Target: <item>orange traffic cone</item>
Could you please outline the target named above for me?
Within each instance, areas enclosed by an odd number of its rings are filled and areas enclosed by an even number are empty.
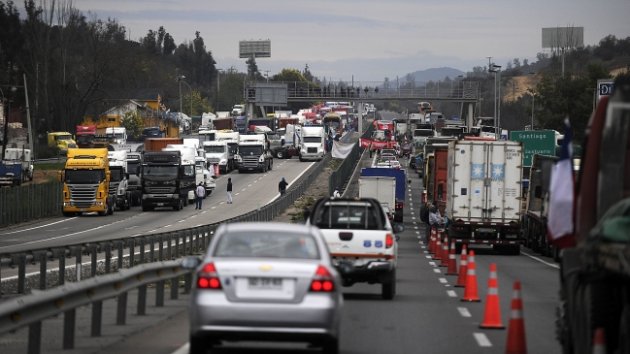
[[[466,283],[467,267],[467,248],[466,244],[463,244],[460,256],[460,261],[458,278],[455,287],[465,287]]]
[[[441,256],[442,250],[441,252],[442,246],[441,241],[439,235],[436,238],[435,248],[435,252],[432,258],[434,260],[441,260]]]
[[[435,234],[435,229],[431,228],[429,227],[431,226],[426,226],[430,228],[430,233],[429,252],[431,254],[435,254],[436,239]]]
[[[595,354],[606,354],[607,350],[606,351],[606,346],[605,333],[604,328],[599,327],[595,331],[593,339],[593,344],[592,353]]]
[[[526,354],[527,352],[525,334],[525,330],[523,312],[523,305],[521,297],[521,283],[517,280],[513,286],[513,294],[511,304],[511,316],[509,324],[506,348],[506,354]]]
[[[449,253],[448,266],[446,274],[449,275],[458,275],[457,269],[457,265],[455,253],[456,249],[456,245],[454,240],[451,241],[450,249]]]
[[[480,328],[491,329],[503,329],[505,328],[501,321],[500,302],[498,292],[498,287],[497,268],[495,263],[490,263],[490,275],[488,281],[488,290],[486,298],[486,302],[483,321],[480,325]]]
[[[442,247],[441,262],[440,267],[446,267],[448,266],[449,254],[449,248],[448,237],[444,237],[442,245]]]
[[[476,274],[476,266],[474,256],[474,252],[472,249],[468,258],[467,270],[466,283],[464,291],[464,295],[461,301],[474,302],[480,302],[480,299],[478,295],[477,279]]]

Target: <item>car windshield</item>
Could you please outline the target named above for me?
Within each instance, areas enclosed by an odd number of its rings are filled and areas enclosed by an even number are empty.
[[[130,174],[137,174],[138,169],[140,165],[140,162],[136,160],[137,161],[132,161],[128,160],[127,163],[127,170],[128,170]]]
[[[275,230],[269,231],[236,232],[223,234],[218,241],[217,245],[214,252],[214,257],[234,257],[257,258],[287,258],[310,259],[319,259],[320,255],[317,244],[312,235],[306,234],[297,234]]]

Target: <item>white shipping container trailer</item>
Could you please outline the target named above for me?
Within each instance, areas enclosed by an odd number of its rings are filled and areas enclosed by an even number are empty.
[[[520,231],[522,211],[522,159],[523,149],[520,142],[506,141],[478,141],[461,140],[449,142],[448,154],[448,176],[446,213],[449,219],[449,236],[459,243],[492,245],[496,249],[502,249],[517,255],[520,251],[521,235]]]
[[[377,199],[380,203],[382,205],[388,206],[393,213],[395,207],[396,189],[396,177],[367,176],[363,176],[359,178],[359,198],[372,198]]]

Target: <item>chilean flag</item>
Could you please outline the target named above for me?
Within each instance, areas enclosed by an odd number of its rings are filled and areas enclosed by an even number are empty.
[[[567,117],[564,122],[565,128],[565,133],[561,148],[559,159],[552,169],[549,193],[548,234],[549,239],[553,244],[562,248],[571,244],[573,239],[572,235],[574,230],[573,216],[574,196],[574,179],[572,161],[572,150],[571,146],[572,134],[570,123]]]

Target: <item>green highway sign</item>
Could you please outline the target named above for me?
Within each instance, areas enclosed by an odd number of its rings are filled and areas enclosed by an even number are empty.
[[[548,155],[555,156],[556,140],[555,132],[552,130],[531,130],[527,131],[510,131],[510,140],[522,142],[523,146],[523,167],[531,167],[532,162],[532,158],[534,154]]]

